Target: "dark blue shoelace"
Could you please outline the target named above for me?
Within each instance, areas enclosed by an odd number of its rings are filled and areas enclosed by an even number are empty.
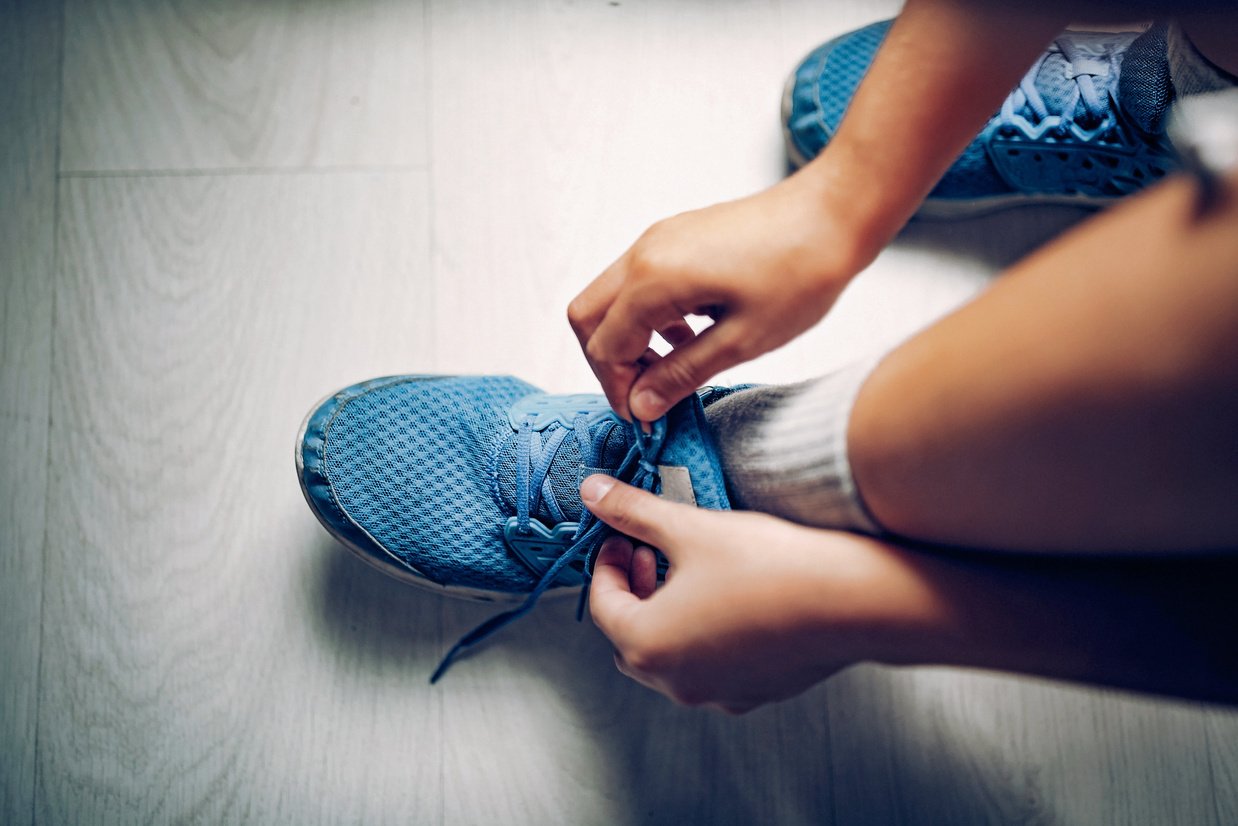
[[[581,516],[571,544],[545,572],[528,596],[520,606],[492,617],[462,637],[446,654],[430,678],[432,684],[438,681],[453,663],[467,650],[529,613],[566,566],[584,558],[584,583],[577,609],[577,620],[583,617],[595,557],[609,531],[608,527],[584,507],[582,502]],[[645,433],[639,423],[621,423],[608,418],[593,424],[593,431],[589,429],[591,417],[584,415],[576,418],[571,429],[579,441],[584,467],[596,467],[601,446],[615,427],[627,426],[633,429],[635,440],[613,475],[633,486],[650,491],[654,490],[658,477],[656,461],[666,437],[667,425],[665,417],[652,424],[649,433]],[[564,513],[547,478],[552,462],[567,436],[567,428],[556,429],[543,444],[540,432],[533,429],[531,419],[526,419],[517,434],[517,480],[516,501],[518,526],[525,530],[542,502],[555,518],[565,520]]]

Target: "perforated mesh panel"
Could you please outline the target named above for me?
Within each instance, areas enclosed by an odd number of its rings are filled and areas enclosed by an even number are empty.
[[[809,54],[796,70],[788,123],[790,136],[803,156],[808,159],[817,155],[834,134],[855,91],[871,63],[873,57],[891,25],[891,21],[881,21],[825,43]]]
[[[827,49],[817,82],[817,92],[821,116],[833,131],[841,120],[859,84],[871,65],[874,55],[886,36],[892,21],[883,21],[862,28],[835,40],[832,47]]]
[[[519,562],[509,559],[501,535],[502,514],[492,492],[494,455],[501,438],[510,431],[505,412],[514,400],[538,389],[511,377],[457,377],[412,381],[380,388],[349,401],[331,422],[325,439],[326,470],[342,508],[379,542],[436,581],[462,586],[515,591],[531,589],[534,579]]]
[[[712,440],[711,431],[706,422],[703,407],[691,399],[674,407],[668,415],[668,437],[661,454],[660,463],[688,468],[697,506],[715,510],[727,510],[730,506],[718,451]],[[711,402],[727,394],[724,393],[714,397]]]
[[[1157,133],[1163,128],[1164,115],[1173,98],[1173,92],[1166,53],[1166,24],[1158,23],[1138,37],[1125,53],[1121,66],[1121,73],[1118,84],[1119,98],[1123,111],[1146,132]]]

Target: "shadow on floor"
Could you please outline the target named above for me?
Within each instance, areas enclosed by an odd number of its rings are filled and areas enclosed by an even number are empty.
[[[575,724],[570,728],[593,763],[586,770],[601,782],[598,814],[618,823],[926,823],[926,813],[949,811],[952,823],[992,823],[995,813],[1019,813],[1018,822],[1039,822],[1039,818],[1018,805],[1019,790],[1006,788],[1012,773],[990,752],[968,753],[957,748],[926,753],[916,725],[872,725],[870,734],[849,724],[844,737],[831,736],[830,720],[915,720],[914,699],[867,673],[867,691],[840,694],[854,708],[830,710],[824,685],[798,698],[736,718],[705,710],[681,708],[621,676],[614,668],[610,644],[589,621],[574,621],[574,598],[545,600],[530,616],[510,627],[456,665],[437,688],[451,692],[453,677],[476,690],[477,672],[500,675],[481,691],[501,691],[509,684],[521,687],[534,703],[560,705]],[[325,538],[315,556],[321,605],[318,627],[324,641],[353,667],[369,662],[375,673],[396,665],[412,684],[426,679],[448,643],[501,609],[493,605],[450,600],[386,578]],[[936,805],[909,808],[892,783],[931,795]],[[848,789],[835,791],[835,783],[846,781]]]
[[[307,556],[314,567],[310,581],[317,593],[320,610],[313,619],[321,640],[338,654],[354,663],[359,660],[362,667],[368,662],[377,668],[395,665],[408,673],[410,681],[427,680],[437,656],[441,633],[440,598],[433,594],[404,584],[373,569],[330,538],[322,536]]]
[[[894,242],[898,247],[967,257],[978,261],[987,269],[997,271],[1009,266],[1070,228],[1097,213],[1093,210],[1074,207],[1050,206],[1026,206],[962,220],[914,220],[907,225]]]

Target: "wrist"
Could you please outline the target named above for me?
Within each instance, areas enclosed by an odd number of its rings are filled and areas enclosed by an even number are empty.
[[[874,185],[881,173],[868,160],[869,154],[845,139],[831,144],[816,158],[792,177],[802,179],[803,185],[810,190],[822,226],[831,227],[838,253],[845,259],[845,268],[854,275],[869,265],[894,238],[914,212],[920,200],[918,194],[902,196],[895,187]]]
[[[1132,618],[1149,615],[1140,587],[1118,595],[1099,585],[1105,578],[1076,560],[997,558],[981,561],[943,551],[917,550],[878,540],[862,540],[859,565],[863,575],[856,578],[857,601],[854,641],[862,646],[854,659],[901,666],[928,665],[993,669],[1072,679],[1086,679],[1090,669],[1106,658],[1106,647],[1122,637]]]
[[[988,669],[1230,702],[1238,695],[1238,669],[1230,635],[1234,613],[1230,584],[1236,562],[1223,557],[1141,559],[1128,557],[1091,559],[991,554],[975,557],[942,551],[920,551],[851,535],[819,531],[815,608],[812,624],[818,640],[813,650],[823,676],[848,664],[867,661],[893,665],[931,665]]]
[[[865,659],[890,665],[943,664],[950,659],[949,652],[960,649],[962,629],[950,603],[943,598],[937,577],[941,574],[935,561],[887,542],[868,539],[863,550],[867,583],[863,594],[864,639],[872,653]]]
[[[852,279],[870,264],[898,229],[888,231],[870,218],[867,194],[854,197],[833,163],[825,163],[819,158],[765,192],[767,215],[776,225],[785,243],[780,249],[780,259],[776,264],[788,279],[801,285],[800,296],[818,290],[827,297],[826,304],[831,304]]]
[[[811,559],[811,574],[798,579],[796,593],[810,651],[823,663],[875,662],[889,665],[944,664],[950,659],[950,653],[964,647],[959,630],[964,626],[952,612],[952,606],[942,596],[934,561],[887,542],[850,533],[813,530],[817,538],[805,555]]]

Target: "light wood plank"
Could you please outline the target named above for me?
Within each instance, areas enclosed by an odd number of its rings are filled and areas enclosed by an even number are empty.
[[[617,674],[609,644],[589,622],[574,623],[574,600],[560,599],[539,606],[534,615],[503,631],[483,650],[461,663],[442,680],[447,761],[444,767],[445,823],[547,822],[679,824],[683,823],[744,824],[766,821],[793,824],[832,823],[833,798],[829,776],[829,733],[822,691],[739,718],[680,707]],[[444,630],[448,640],[482,621],[494,609],[462,605],[448,605]]]
[[[137,0],[70,0],[67,10],[63,171],[94,171],[377,165],[425,165],[423,26],[420,2],[306,3],[290,0],[255,4],[240,0],[204,3]]]
[[[438,818],[439,705],[423,681],[439,643],[437,604],[350,563],[317,524],[302,500],[293,469],[292,445],[301,417],[319,397],[359,378],[429,366],[431,302],[423,173],[68,180],[61,188],[61,293],[53,391],[52,485],[38,799],[40,819],[47,822],[406,822]]]
[[[4,470],[0,477],[0,663],[0,752],[5,756],[0,769],[0,821],[7,823],[29,823],[34,802],[38,705],[38,666],[41,643],[41,608],[47,467],[47,424],[0,413],[0,453],[4,458]]]
[[[1205,730],[1207,710],[1197,705],[1116,692],[1058,687],[1026,680],[1017,705],[1022,709],[1022,730],[1018,746],[1044,797],[1061,822],[1131,824],[1214,824],[1213,788]]]
[[[840,823],[870,824],[1071,823],[1106,824],[1214,823],[1211,780],[1204,731],[1205,711],[1194,706],[1003,676],[938,669],[898,671],[868,667],[853,670],[831,682],[829,691]]]
[[[1006,716],[1014,707],[1007,695],[1018,692],[1007,680],[922,671],[900,673],[869,666],[852,669],[830,681],[829,690],[839,824],[965,824],[1054,822],[1037,793],[1024,756],[1013,753],[1010,745],[1017,732],[1018,717]]]
[[[1219,708],[1210,711],[1206,720],[1205,729],[1211,767],[1211,774],[1215,805],[1215,822],[1222,824],[1238,823],[1238,710]]]
[[[0,580],[0,766],[0,823],[27,823],[31,818],[34,797],[43,560],[47,482],[47,451],[54,261],[55,166],[59,101],[60,12],[48,3],[6,1],[0,4],[0,200],[0,378]]]

